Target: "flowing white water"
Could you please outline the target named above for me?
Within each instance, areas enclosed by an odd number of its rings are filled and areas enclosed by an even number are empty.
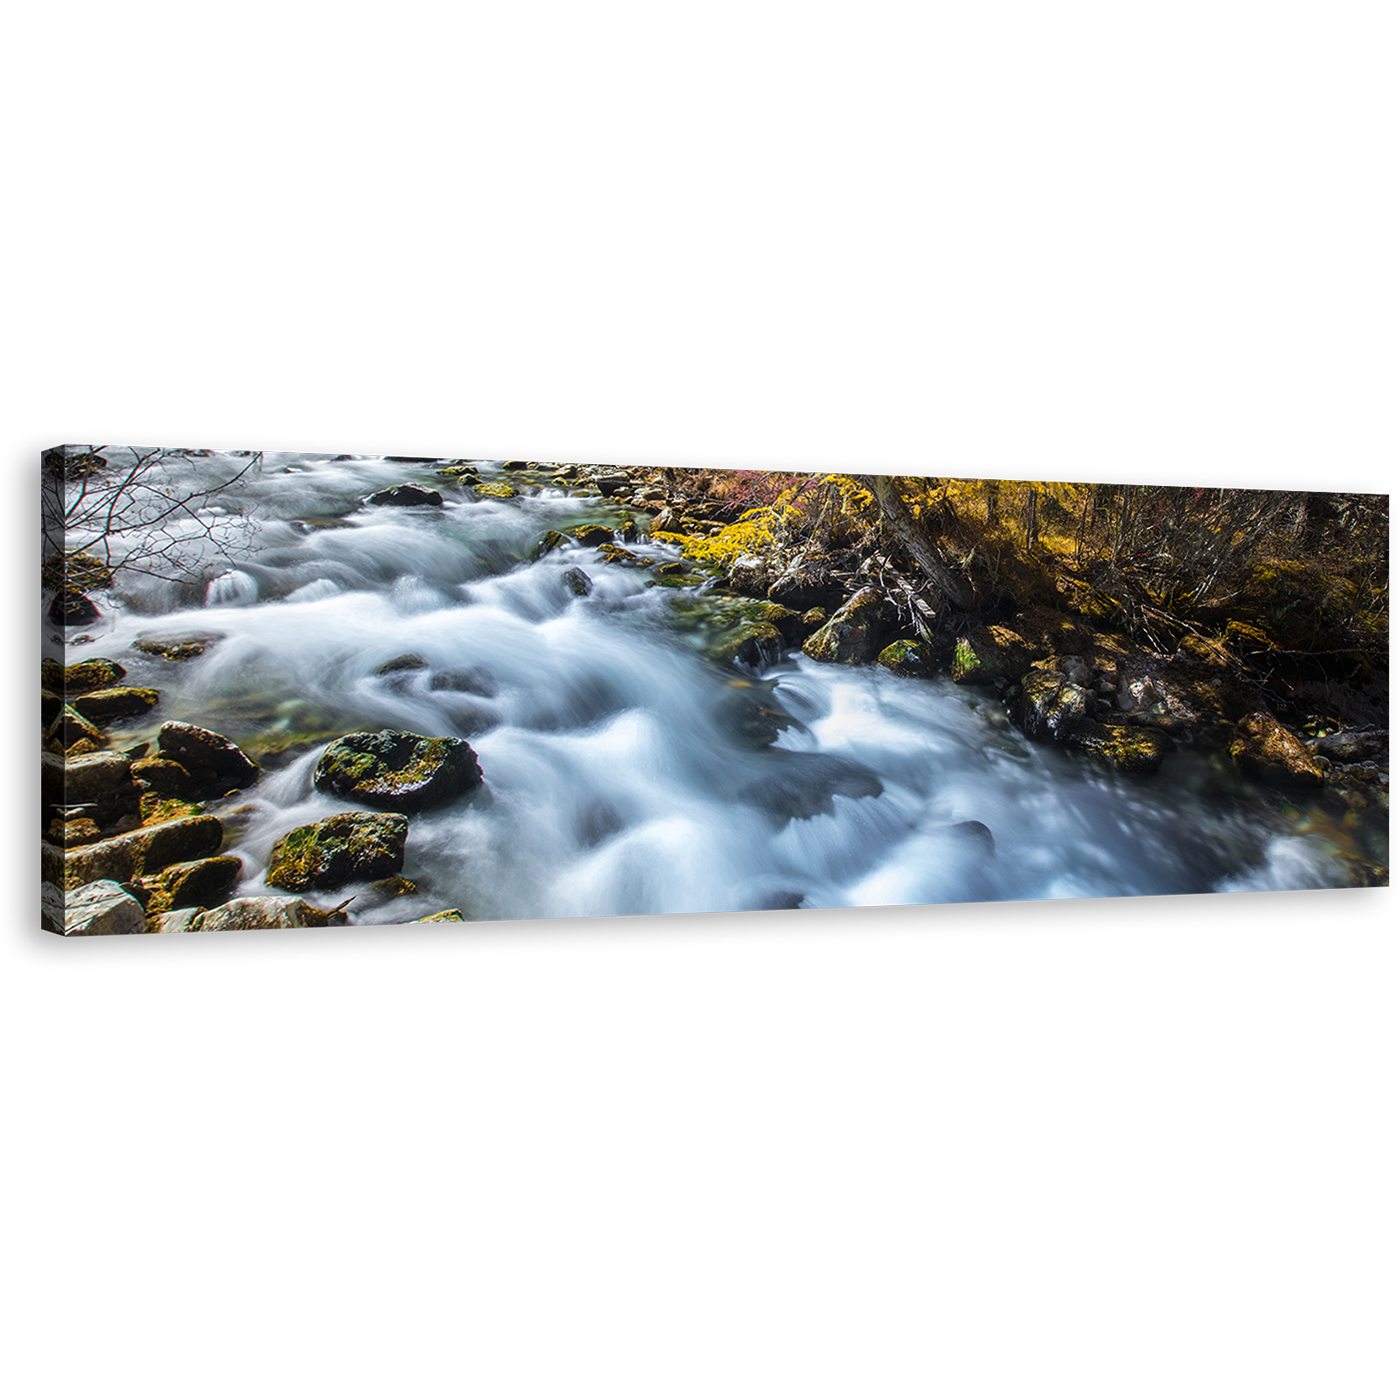
[[[650,573],[604,564],[594,550],[571,546],[528,562],[544,530],[624,518],[621,507],[548,489],[510,501],[470,500],[444,480],[444,509],[363,506],[367,493],[402,479],[430,480],[429,470],[374,460],[274,458],[229,490],[222,504],[255,513],[256,546],[198,590],[142,579],[69,656],[112,655],[163,698],[151,720],[185,719],[242,742],[270,770],[228,820],[246,875],[240,894],[265,893],[262,877],[273,841],[291,828],[347,806],[311,789],[311,770],[329,738],[356,729],[393,728],[469,739],[478,754],[486,785],[469,799],[412,817],[405,870],[420,892],[393,901],[347,886],[357,922],[397,922],[450,906],[481,919],[1317,887],[1348,882],[1333,839],[1290,824],[1217,763],[1183,751],[1149,779],[1122,778],[1092,762],[1024,742],[991,699],[944,682],[902,679],[879,669],[819,665],[793,653],[758,677],[705,661],[703,628],[674,604],[697,593],[649,585]],[[128,649],[140,635],[218,634],[202,657],[169,663]],[[756,703],[780,706],[794,720],[767,749],[746,737]],[[412,651],[428,666],[377,675],[384,662]],[[594,590],[579,598],[563,576],[581,567]],[[215,457],[197,464],[211,482],[230,464]]]

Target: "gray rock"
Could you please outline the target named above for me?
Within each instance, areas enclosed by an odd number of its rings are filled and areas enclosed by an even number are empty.
[[[134,934],[144,931],[146,915],[141,903],[114,881],[103,879],[86,884],[67,893],[64,900],[64,918],[63,931],[66,936],[97,936]]]
[[[209,909],[180,909],[152,918],[145,931],[153,933],[341,926],[348,922],[347,915],[338,909],[323,910],[296,896],[265,896],[239,898]]]
[[[1335,762],[1348,763],[1364,760],[1383,753],[1388,749],[1388,730],[1349,730],[1334,733],[1310,741],[1306,746],[1311,753]]]

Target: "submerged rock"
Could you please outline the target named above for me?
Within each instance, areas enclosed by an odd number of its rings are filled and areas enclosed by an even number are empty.
[[[133,649],[171,661],[182,661],[200,656],[215,642],[222,639],[222,633],[202,633],[173,637],[140,636],[132,643]]]
[[[51,621],[66,626],[78,626],[93,621],[101,615],[95,604],[81,591],[65,587],[56,593],[48,609],[48,616]]]
[[[266,880],[269,885],[295,892],[313,889],[332,889],[353,881],[372,881],[402,872],[409,818],[399,813],[342,812],[318,822],[300,826],[280,838],[272,848]]]
[[[473,750],[465,741],[451,737],[433,738],[388,729],[375,733],[348,734],[330,745],[317,763],[312,782],[319,791],[381,809],[411,813],[446,802],[481,785],[482,775]]]
[[[426,669],[430,663],[419,653],[406,653],[395,657],[381,664],[374,673],[377,677],[396,673]]]
[[[782,730],[800,724],[774,698],[768,686],[736,679],[726,688],[716,715],[721,727],[748,747],[764,748],[775,742]]]
[[[767,774],[744,787],[738,795],[741,801],[764,809],[781,822],[808,819],[818,815],[833,815],[835,796],[851,798],[878,797],[883,793],[883,782],[874,770],[856,761],[833,755],[816,753],[783,753]]]
[[[563,575],[563,581],[566,587],[576,596],[585,597],[591,594],[594,586],[590,577],[582,569],[575,567],[567,570]]]

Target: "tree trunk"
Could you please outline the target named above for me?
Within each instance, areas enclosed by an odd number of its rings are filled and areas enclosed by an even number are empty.
[[[956,576],[940,558],[936,549],[925,536],[900,493],[893,477],[875,476],[871,478],[882,514],[901,543],[931,583],[956,607],[964,611],[971,611],[973,604],[972,593],[967,583]]]

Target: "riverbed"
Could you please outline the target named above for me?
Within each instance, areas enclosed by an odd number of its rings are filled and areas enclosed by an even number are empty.
[[[420,463],[268,455],[214,500],[218,510],[247,513],[252,533],[235,558],[206,558],[204,573],[175,581],[118,576],[121,593],[66,657],[113,656],[128,669],[128,683],[160,690],[159,708],[114,737],[118,744],[152,738],[164,720],[186,720],[229,736],[265,767],[262,781],[216,810],[245,869],[239,895],[261,894],[271,845],[288,830],[346,807],[311,787],[312,768],[330,740],[352,730],[394,729],[466,739],[477,753],[485,783],[475,793],[411,819],[404,872],[417,891],[396,897],[358,885],[334,893],[356,922],[397,923],[450,907],[474,920],[1316,888],[1349,884],[1350,835],[1317,809],[1289,804],[1241,779],[1221,757],[1179,748],[1152,777],[1121,776],[1092,759],[1026,742],[989,692],[771,650],[748,666],[714,658],[724,599],[711,582],[675,584],[651,567],[623,567],[574,542],[532,558],[545,532],[636,520],[643,536],[627,546],[657,567],[680,557],[645,538],[646,515],[602,496],[568,494],[548,471],[511,471],[477,462],[482,481],[512,486],[514,498],[478,497]],[[370,493],[405,480],[440,489],[443,506],[368,506]],[[206,638],[201,655],[170,661],[132,648],[150,638]],[[203,482],[224,481],[247,461],[214,455],[191,462]]]

